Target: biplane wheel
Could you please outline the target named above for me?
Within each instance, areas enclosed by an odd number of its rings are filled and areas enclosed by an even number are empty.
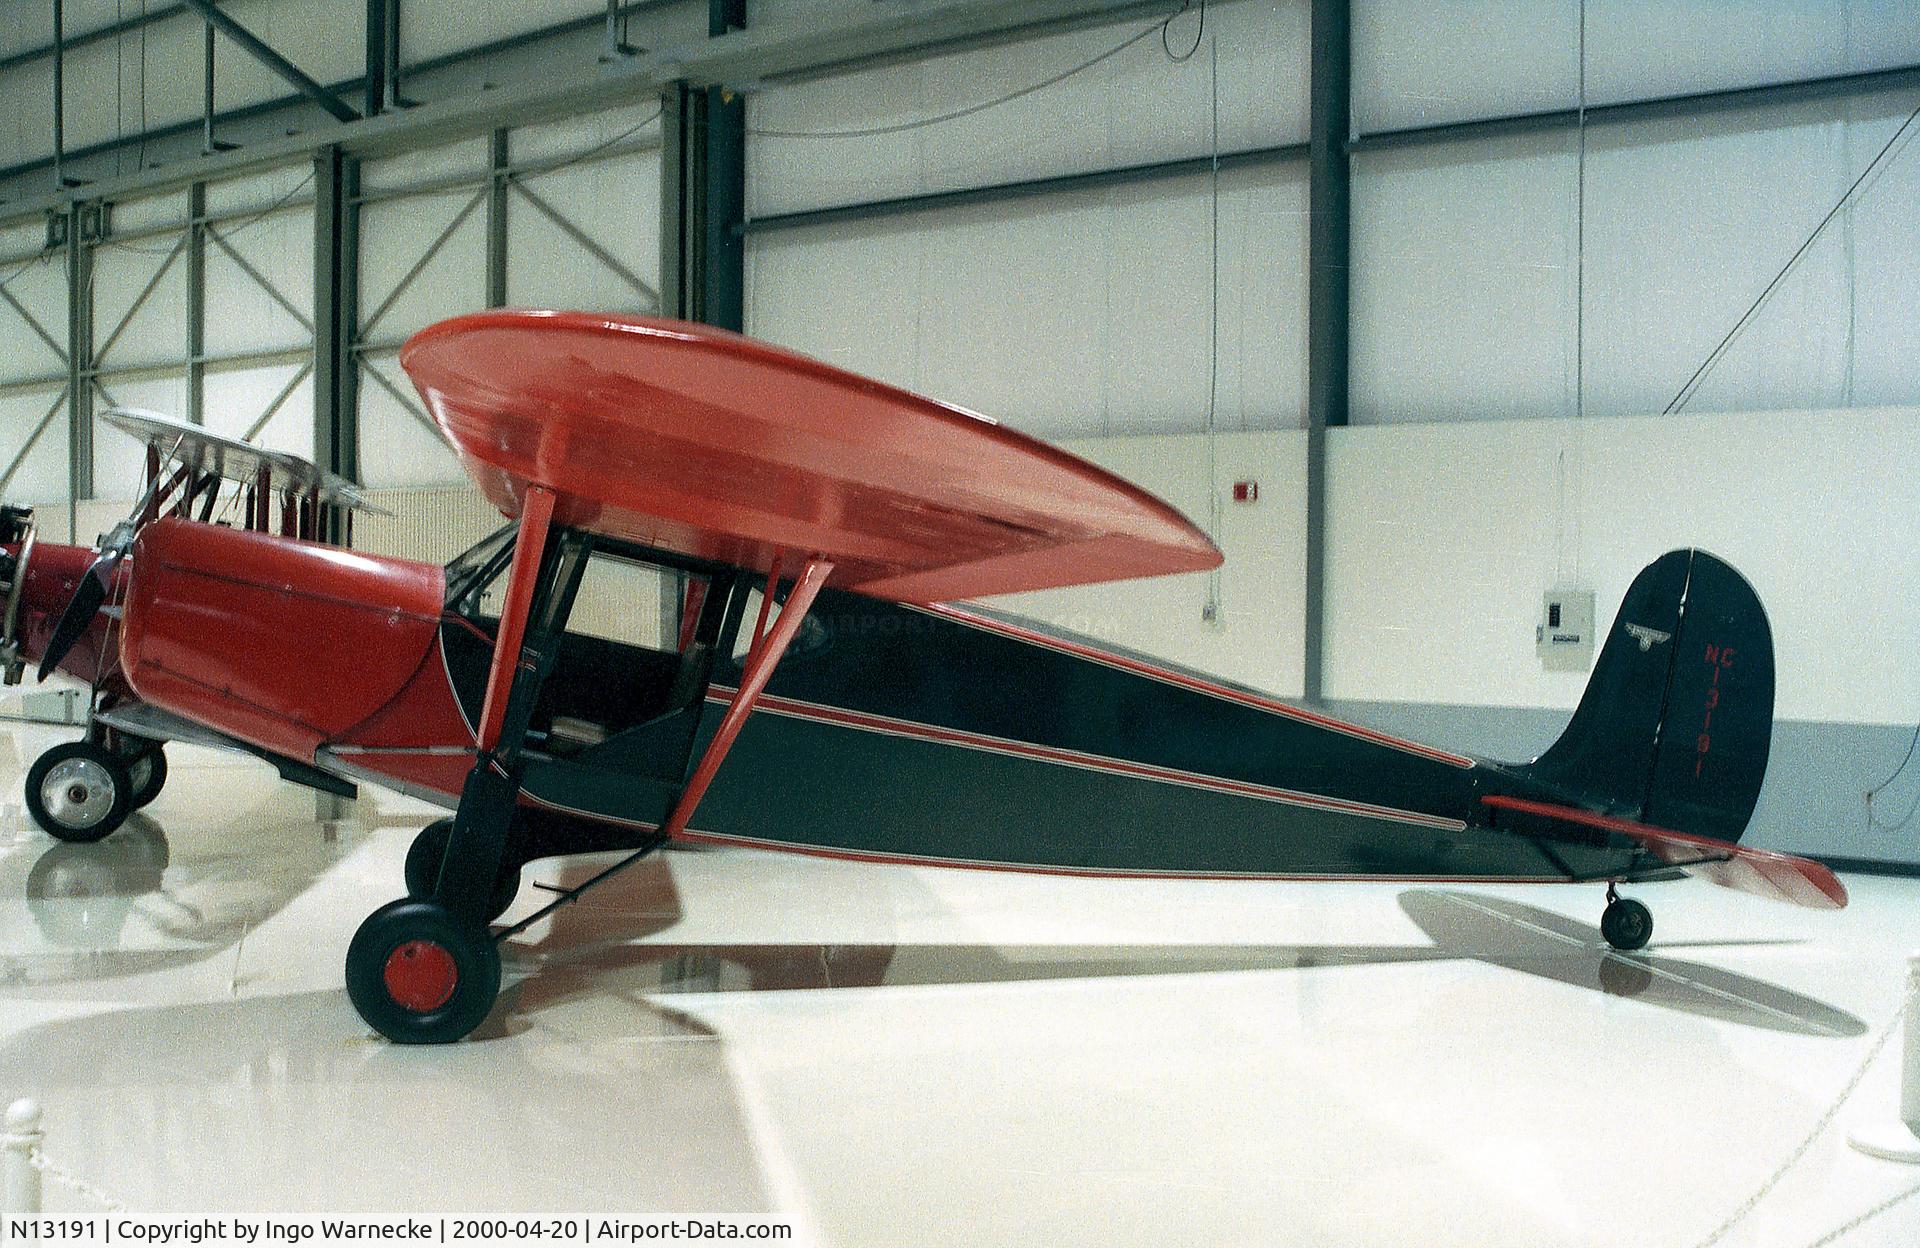
[[[131,783],[130,809],[137,810],[145,807],[158,797],[166,781],[168,773],[167,762],[161,746],[155,745],[133,757],[126,765]]]
[[[499,953],[485,926],[466,922],[435,901],[408,897],[380,907],[363,922],[353,938],[346,957],[346,987],[356,1009],[368,1024],[391,1041],[409,1044],[451,1043],[467,1035],[485,1019],[499,994],[501,971]]]
[[[1608,944],[1616,950],[1627,951],[1639,950],[1648,944],[1653,930],[1653,919],[1649,908],[1639,901],[1625,898],[1615,898],[1606,905],[1601,922],[1601,932]]]
[[[132,809],[132,782],[122,761],[107,749],[85,740],[56,746],[42,754],[28,770],[24,794],[28,811],[36,824],[57,838],[68,842],[93,842],[104,838],[120,826]]]
[[[433,897],[453,826],[452,818],[442,818],[429,824],[416,836],[407,853],[404,869],[404,877],[409,897],[425,899]],[[498,919],[511,906],[518,893],[521,882],[521,866],[516,863],[503,861],[490,898],[488,920]]]

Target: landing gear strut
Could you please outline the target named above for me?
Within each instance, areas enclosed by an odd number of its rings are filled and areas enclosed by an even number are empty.
[[[733,698],[654,835],[624,859],[562,895],[520,923],[496,933],[488,928],[488,911],[499,905],[503,881],[517,877],[519,860],[511,855],[521,790],[520,758],[534,704],[552,664],[591,538],[564,531],[547,556],[555,495],[547,486],[530,485],[522,508],[478,730],[475,762],[462,787],[460,805],[439,850],[437,829],[424,830],[409,856],[410,888],[425,884],[428,862],[438,859],[430,894],[392,902],[368,916],[349,946],[345,967],[349,996],[364,1020],[389,1039],[405,1043],[441,1043],[460,1039],[484,1020],[500,989],[498,944],[681,834],[834,566],[817,555],[806,558],[777,621],[765,633],[766,611],[781,577],[777,559],[768,576],[762,611]],[[722,616],[703,614],[704,642],[717,642]]]
[[[429,824],[415,837],[406,856],[404,872],[407,893],[410,898],[424,899],[433,897],[450,840],[454,822],[452,818],[442,818]],[[509,858],[501,863],[488,904],[488,922],[497,919],[511,906],[521,886],[521,867]]]
[[[1607,903],[1601,919],[1601,932],[1608,944],[1616,950],[1632,951],[1644,948],[1649,941],[1653,930],[1653,919],[1649,908],[1639,901],[1620,897],[1614,884],[1609,883],[1607,891]]]
[[[166,781],[168,773],[167,762],[162,745],[152,744],[126,756],[125,762],[132,786],[130,802],[132,809],[137,810],[145,807],[158,797]]]

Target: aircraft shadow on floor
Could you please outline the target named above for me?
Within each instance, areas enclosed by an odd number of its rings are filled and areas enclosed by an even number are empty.
[[[1630,954],[1609,949],[1596,926],[1510,899],[1448,889],[1407,889],[1399,895],[1400,907],[1442,951],[1524,973],[1717,1020],[1795,1034],[1854,1037],[1867,1033],[1867,1024],[1857,1016],[1800,993],[1739,972],[1676,957],[1664,951],[1657,937],[1652,949]],[[1667,949],[1785,944],[1789,941],[1726,940],[1667,945]]]
[[[406,1166],[342,1166],[334,1154],[344,1140],[402,1140],[408,1156],[460,1156],[466,1188],[575,1193],[590,1207],[611,1201],[653,1210],[769,1212],[775,1205],[723,1041],[706,1025],[654,1004],[531,1021],[496,1011],[470,1043],[430,1048],[392,1045],[378,1038],[353,1014],[340,987],[224,1000],[132,1007],[38,1023],[0,1041],[0,1088],[33,1093],[58,1111],[62,1161],[131,1202],[145,1189],[186,1204],[209,1182],[228,1192],[255,1180],[285,1209],[403,1209],[409,1184],[417,1202],[419,1175]],[[589,1190],[581,1176],[583,1153],[619,1176],[618,1185]],[[512,1148],[475,1148],[475,1123],[514,1142]],[[660,1139],[674,1139],[692,1160],[660,1165]],[[580,1088],[596,1080],[604,1095],[582,1099]],[[232,1173],[218,1180],[208,1170],[209,1157]]]
[[[67,843],[33,832],[44,844],[37,854],[10,856],[0,868],[0,897],[17,896],[32,925],[33,940],[0,917],[0,987],[38,986],[109,979],[189,965],[225,950],[304,891],[366,835],[364,828],[335,829],[332,840],[312,834],[311,824],[271,822],[237,846],[222,832],[171,837],[159,820],[137,812],[116,833],[96,843]],[[27,863],[22,880],[18,864]]]
[[[1706,1018],[1768,1030],[1815,1036],[1856,1037],[1868,1030],[1861,1018],[1808,996],[1751,976],[1656,950],[1624,955],[1607,947],[1597,927],[1521,902],[1450,889],[1412,888],[1399,893],[1399,905],[1432,945],[1007,945],[924,943],[670,943],[647,940],[679,922],[681,910],[668,863],[656,858],[609,885],[597,905],[565,907],[554,914],[539,936],[509,945],[509,964],[540,969],[503,995],[503,1009],[528,1016],[596,994],[646,995],[975,984],[1091,978],[1322,969],[1344,966],[1470,960]],[[575,885],[592,870],[568,864],[561,869],[558,887]],[[1769,940],[1726,940],[1675,947],[1788,944]]]

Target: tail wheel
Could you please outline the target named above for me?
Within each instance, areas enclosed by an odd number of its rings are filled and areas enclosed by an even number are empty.
[[[157,798],[165,784],[168,774],[167,761],[162,747],[156,745],[132,757],[126,764],[131,784],[130,807],[135,810],[143,808]]]
[[[409,897],[427,899],[433,897],[454,824],[452,818],[442,818],[429,824],[416,836],[407,853],[404,870],[405,883]],[[518,893],[521,881],[521,866],[513,862],[503,862],[490,899],[488,921],[497,919],[511,906]]]
[[[1601,934],[1612,948],[1623,951],[1639,950],[1648,944],[1653,930],[1653,919],[1649,908],[1642,903],[1631,899],[1615,897],[1609,901],[1602,915]]]
[[[71,842],[97,842],[119,827],[133,808],[132,798],[134,787],[124,762],[109,750],[86,740],[59,745],[43,753],[27,772],[24,797],[33,822],[57,838]]]
[[[499,994],[501,967],[495,942],[484,926],[463,921],[436,901],[408,898],[389,903],[372,913],[355,933],[346,957],[346,983],[350,999],[364,1020],[380,1034],[397,1043],[450,1043],[467,1035],[485,1019]]]

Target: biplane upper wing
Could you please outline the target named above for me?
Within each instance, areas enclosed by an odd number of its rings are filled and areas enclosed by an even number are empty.
[[[1778,852],[1746,847],[1719,839],[1688,834],[1572,807],[1500,795],[1485,795],[1481,800],[1486,806],[1613,832],[1629,837],[1659,861],[1721,886],[1814,909],[1841,909],[1848,903],[1847,889],[1831,870],[1818,862]]]
[[[400,360],[481,489],[505,515],[518,515],[530,485],[555,493],[555,522],[694,556],[769,572],[782,554],[819,556],[833,564],[830,584],[897,601],[930,602],[1216,567],[1222,556],[1208,537],[1169,505],[1102,469],[986,418],[737,334],[688,322],[582,313],[506,310],[459,317],[422,330],[406,342]]]
[[[210,473],[233,482],[257,486],[264,475],[273,491],[314,497],[320,504],[390,515],[353,483],[298,456],[271,450],[157,413],[118,406],[99,413],[101,419],[156,451],[201,473]]]

